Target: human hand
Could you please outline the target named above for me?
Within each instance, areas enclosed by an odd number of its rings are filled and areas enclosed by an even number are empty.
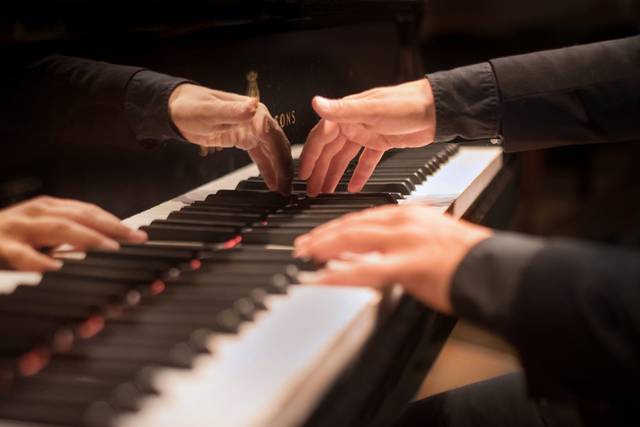
[[[375,208],[347,215],[327,223],[296,239],[294,255],[302,257],[309,256],[320,262],[327,262],[325,268],[317,272],[300,274],[299,278],[303,283],[384,286],[397,283],[422,302],[442,312],[451,314],[450,285],[457,266],[472,247],[492,234],[490,229],[462,221],[457,221],[426,207],[393,205]]]
[[[259,103],[257,99],[189,84],[183,84],[176,87],[169,98],[169,109],[172,121],[186,139],[203,147],[214,148],[235,147],[246,150],[259,169],[269,189],[286,195],[290,193],[293,172],[290,143],[277,121],[273,118],[264,104]]]
[[[94,205],[78,201],[48,197],[38,197],[0,210],[0,260],[17,270],[43,271],[59,269],[63,263],[37,251],[37,248],[69,244],[80,250],[94,247],[115,250],[120,246],[116,240],[138,243],[146,241],[147,235],[142,231],[132,229],[121,223],[118,218]]]
[[[336,100],[331,100],[317,96],[312,99],[312,106],[321,119],[310,132],[301,154],[299,178],[307,181],[307,192],[313,197],[321,192],[333,192],[351,160],[364,148],[348,187],[349,192],[357,192],[361,190],[373,172],[385,151],[394,148],[422,147],[432,142],[435,135],[435,115],[433,95],[430,84],[426,77],[415,81],[394,86],[377,88]]]

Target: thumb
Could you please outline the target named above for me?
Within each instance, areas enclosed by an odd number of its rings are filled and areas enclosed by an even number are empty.
[[[368,109],[366,101],[359,99],[330,99],[319,96],[315,96],[312,101],[312,107],[321,118],[341,123],[358,123],[363,122],[367,115]]]

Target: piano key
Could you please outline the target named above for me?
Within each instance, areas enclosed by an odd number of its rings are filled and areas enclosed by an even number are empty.
[[[38,376],[22,379],[12,387],[10,401],[32,402],[38,404],[48,403],[53,404],[83,404],[90,405],[97,401],[107,401],[120,408],[134,410],[138,408],[137,404],[142,395],[141,391],[132,383],[102,378],[83,379],[73,378],[45,378]]]
[[[223,242],[235,237],[238,233],[236,227],[223,227],[176,225],[165,224],[155,221],[151,224],[140,228],[148,234],[150,240],[179,241],[212,242]]]
[[[106,425],[99,422],[92,422],[91,419],[87,419],[89,408],[84,404],[37,403],[7,400],[0,399],[0,418],[32,423],[44,423],[49,425],[60,426],[85,427],[106,427]]]
[[[86,259],[89,260],[95,258],[133,259],[142,259],[157,260],[175,263],[186,262],[193,259],[198,251],[182,248],[171,248],[148,245],[122,245],[119,251],[91,250],[87,252]]]
[[[187,211],[181,210],[169,214],[167,218],[170,219],[180,219],[199,220],[225,222],[234,221],[239,222],[248,223],[260,220],[264,216],[259,214],[226,213],[195,211]]]
[[[271,211],[272,208],[259,207],[246,205],[245,206],[229,205],[220,206],[214,205],[200,201],[196,201],[191,204],[180,209],[181,212],[205,212],[226,214],[233,213],[239,213],[259,215],[263,215]]]
[[[193,274],[187,273],[176,279],[169,282],[170,286],[196,285],[220,288],[248,288],[252,289],[257,288],[261,288],[271,293],[286,293],[288,288],[292,283],[291,279],[282,274],[276,274],[270,277],[266,277],[258,273],[239,276],[240,275],[211,275]]]
[[[68,267],[71,265],[76,265],[84,267],[99,268],[140,269],[157,273],[165,272],[176,266],[175,262],[171,261],[136,257],[99,257],[94,256],[79,260],[73,259],[65,259],[64,264]]]
[[[292,246],[295,239],[299,236],[306,233],[312,229],[310,227],[298,228],[293,227],[289,228],[278,228],[263,227],[259,228],[252,228],[243,235],[243,242],[250,244],[268,244]]]
[[[167,366],[181,368],[190,368],[194,359],[198,353],[188,345],[183,343],[173,346],[168,346],[164,344],[154,344],[146,343],[143,345],[124,345],[110,344],[106,339],[105,342],[96,341],[94,342],[79,342],[72,350],[69,354],[70,356],[94,359],[104,359],[114,361],[137,362],[152,365]]]

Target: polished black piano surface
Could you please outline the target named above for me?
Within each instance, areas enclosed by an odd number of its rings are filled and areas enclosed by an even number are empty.
[[[16,68],[51,54],[61,54],[142,67],[191,80],[214,88],[245,94],[249,88],[248,73],[256,71],[260,97],[284,128],[292,143],[303,143],[308,131],[317,119],[310,107],[312,95],[338,96],[421,76],[421,65],[414,43],[422,9],[421,2],[409,1],[185,1],[170,6],[160,2],[115,2],[101,3],[70,1],[64,2],[21,3],[6,17],[2,34],[3,62]],[[131,138],[108,140],[97,129],[108,126],[109,117],[96,117],[95,130],[85,140],[71,144],[63,138],[53,141],[21,140],[4,143],[2,163],[5,193],[38,192],[93,201],[123,217],[155,205],[248,163],[248,155],[238,150],[227,150],[202,158],[196,146],[175,142],[149,151]]]

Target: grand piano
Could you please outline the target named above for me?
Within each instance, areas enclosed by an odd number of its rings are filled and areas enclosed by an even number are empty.
[[[496,220],[496,209],[513,176],[499,149],[488,145],[438,144],[419,149],[387,153],[370,184],[359,194],[340,193],[306,198],[303,183],[296,183],[291,198],[267,192],[257,170],[240,151],[230,150],[200,156],[196,147],[173,144],[150,151],[138,147],[134,141],[78,146],[63,151],[45,146],[17,181],[35,183],[29,189],[96,201],[128,218],[124,221],[149,233],[151,241],[143,245],[123,245],[120,251],[57,252],[66,263],[60,271],[43,275],[3,272],[0,277],[0,426],[254,426],[386,426],[413,396],[456,321],[425,308],[393,286],[383,293],[369,289],[297,284],[297,272],[318,268],[312,262],[291,257],[291,243],[297,235],[342,214],[382,204],[418,203],[479,222]],[[65,3],[35,19],[26,8],[15,15],[23,38],[10,41],[10,51],[57,52],[143,66],[226,90],[260,95],[292,140],[294,158],[299,155],[304,138],[316,119],[308,104],[312,95],[340,96],[371,87],[420,77],[422,65],[416,49],[416,33],[423,7],[419,2],[183,2],[184,9],[164,11],[139,5],[110,4],[99,21],[88,25],[83,4]]]

